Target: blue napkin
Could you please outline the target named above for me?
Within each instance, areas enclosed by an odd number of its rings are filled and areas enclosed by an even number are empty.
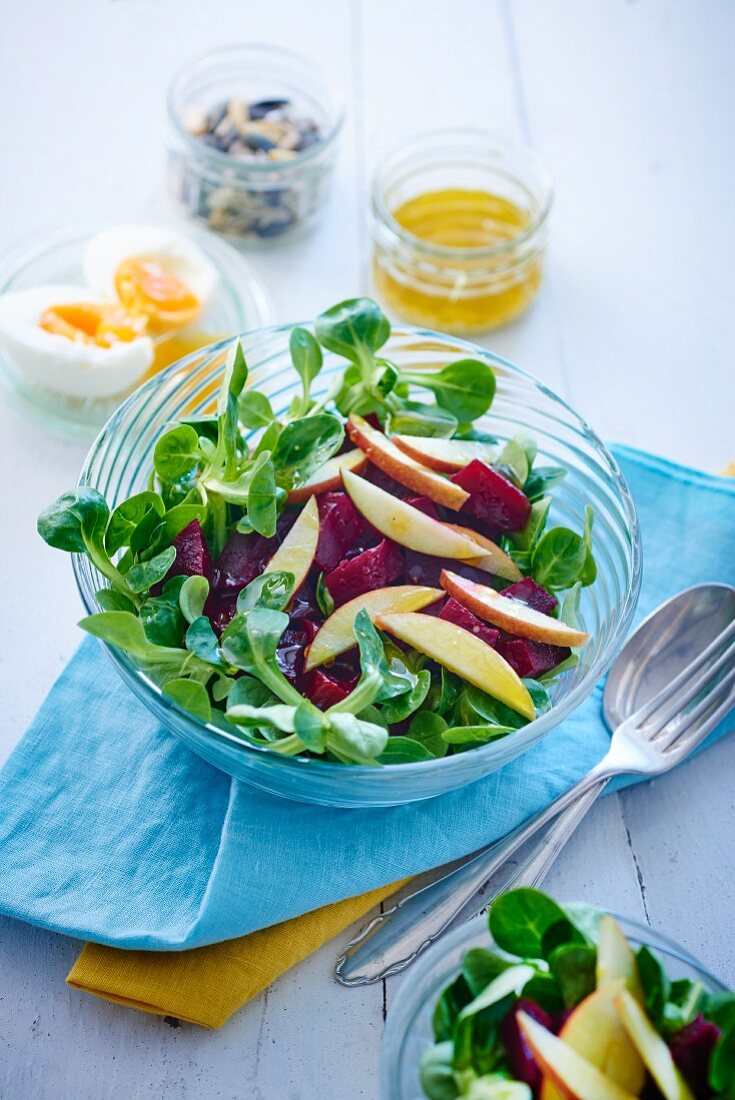
[[[160,726],[124,686],[99,644],[88,638],[70,662],[0,775],[0,912],[63,933],[121,947],[178,950],[232,938],[452,860],[507,832],[573,783],[602,756],[610,739],[601,716],[601,685],[579,709],[536,748],[485,780],[432,801],[385,809],[338,810],[280,800],[236,782],[200,760]],[[615,451],[638,507],[643,532],[645,567],[639,618],[683,587],[712,580],[735,584],[735,484],[619,446]]]

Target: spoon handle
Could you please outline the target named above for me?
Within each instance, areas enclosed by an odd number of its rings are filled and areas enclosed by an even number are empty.
[[[587,777],[562,799],[564,806],[555,810],[549,807],[507,836],[422,888],[405,897],[393,907],[374,919],[349,945],[337,964],[336,976],[341,983],[349,986],[368,984],[403,970],[444,933],[486,908],[497,894],[516,886],[538,884],[608,782],[607,776],[590,783]]]

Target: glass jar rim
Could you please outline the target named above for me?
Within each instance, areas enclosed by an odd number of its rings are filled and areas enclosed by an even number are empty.
[[[167,110],[176,137],[183,147],[196,157],[217,170],[225,168],[259,176],[277,175],[281,177],[315,161],[334,143],[343,126],[345,114],[345,100],[341,92],[323,80],[315,64],[307,57],[289,49],[260,42],[235,44],[204,52],[193,57],[177,70],[169,85],[166,97]],[[256,161],[237,161],[227,153],[204,144],[191,134],[185,126],[175,100],[188,77],[239,57],[245,58],[253,55],[270,58],[292,65],[294,76],[308,72],[320,84],[321,94],[316,98],[328,100],[329,113],[332,117],[331,126],[319,142],[300,152],[287,162]]]
[[[447,127],[438,130],[421,132],[393,147],[383,158],[374,172],[371,193],[371,206],[376,222],[402,244],[417,252],[451,261],[490,260],[504,255],[531,241],[545,227],[553,204],[554,192],[553,182],[534,151],[530,147],[514,141],[495,131],[469,127]],[[434,149],[439,153],[443,146],[450,152],[453,143],[470,143],[485,156],[488,164],[493,153],[519,155],[525,158],[529,168],[537,174],[539,180],[540,208],[527,227],[509,240],[500,241],[492,245],[462,248],[438,244],[421,238],[406,229],[397,221],[385,202],[383,183],[387,174],[417,153]]]

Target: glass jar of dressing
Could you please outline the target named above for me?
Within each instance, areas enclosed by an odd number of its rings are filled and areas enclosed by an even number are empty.
[[[525,311],[537,294],[543,275],[549,213],[553,194],[551,181],[530,150],[483,131],[451,129],[427,134],[403,146],[380,165],[375,175],[371,203],[371,226],[374,245],[373,276],[377,291],[389,308],[406,321],[451,333],[463,334],[485,331],[509,323]]]

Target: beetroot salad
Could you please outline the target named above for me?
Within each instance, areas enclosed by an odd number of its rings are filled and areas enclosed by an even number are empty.
[[[287,755],[309,754],[335,762],[376,765],[428,761],[506,737],[550,708],[549,684],[577,662],[577,650],[589,639],[578,623],[579,591],[596,580],[590,508],[581,532],[548,524],[551,493],[567,471],[538,463],[535,441],[525,432],[502,442],[474,425],[491,408],[497,380],[489,363],[470,357],[430,371],[400,369],[380,353],[390,335],[390,324],[372,300],[343,301],[317,318],[313,331],[295,326],[290,337],[291,358],[302,385],[285,413],[277,415],[265,394],[247,386],[248,367],[240,344],[231,349],[215,413],[169,426],[156,442],[148,487],[111,509],[98,491],[84,486],[62,495],[39,516],[38,531],[50,546],[87,555],[107,584],[96,595],[101,610],[80,622],[83,629],[122,651],[179,706],[248,743]],[[323,348],[345,359],[344,371],[325,397],[313,398],[312,384],[322,368]]]

